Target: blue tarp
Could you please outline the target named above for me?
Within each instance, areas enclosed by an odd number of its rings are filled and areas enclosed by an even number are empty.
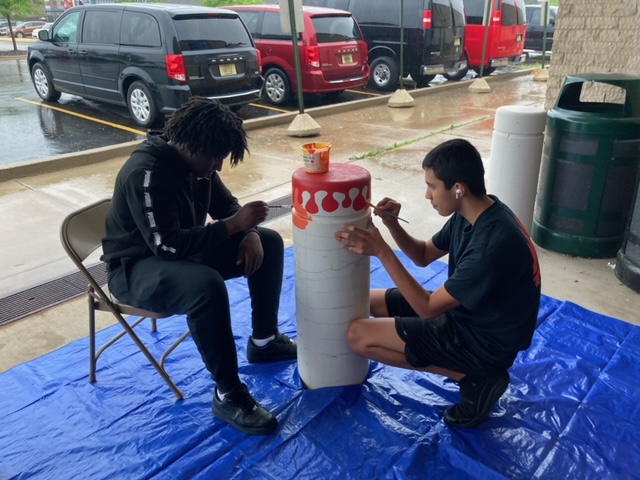
[[[364,385],[303,390],[294,362],[258,365],[247,364],[245,348],[249,332],[250,305],[244,279],[228,281],[242,378],[256,398],[279,417],[280,427],[272,436],[247,436],[218,420],[211,414],[213,384],[189,338],[168,359],[166,367],[187,398],[179,402],[128,337],[121,340],[100,358],[97,384],[87,382],[88,342],[85,338],[36,360],[18,366],[0,375],[0,479],[275,479],[410,479],[425,478],[476,479],[573,478],[577,479],[640,478],[640,328],[587,310],[574,304],[544,297],[532,346],[520,355],[510,371],[512,383],[485,423],[473,430],[457,430],[446,426],[442,412],[458,400],[458,386],[438,376],[398,369],[373,362]],[[287,249],[281,309],[281,331],[296,337],[293,249]],[[158,357],[187,327],[183,317],[161,320],[158,333],[151,333],[145,323],[137,329]],[[447,267],[441,263],[420,270],[401,257],[409,270],[433,290],[443,283]],[[378,262],[372,259],[372,287],[388,287],[392,284]],[[117,325],[98,334],[102,342],[118,331]],[[70,318],[69,322],[87,322],[84,318]]]

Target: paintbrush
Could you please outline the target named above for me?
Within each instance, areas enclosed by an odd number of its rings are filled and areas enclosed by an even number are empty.
[[[406,220],[390,212],[383,210],[369,202],[367,202],[369,206],[381,212],[408,224],[409,222]]]
[[[269,208],[292,208],[292,205],[268,205]]]

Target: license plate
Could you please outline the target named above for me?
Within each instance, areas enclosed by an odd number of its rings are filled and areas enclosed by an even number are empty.
[[[345,64],[350,64],[354,63],[352,56],[352,54],[342,54],[342,63]]]
[[[231,63],[232,64],[223,64],[219,65],[220,75],[224,77],[225,76],[227,76],[236,75],[237,73],[235,64]]]
[[[454,46],[460,46],[461,44],[461,39],[458,37],[457,36],[454,40]]]
[[[517,34],[516,38],[516,42],[518,43],[522,41],[522,34]]]

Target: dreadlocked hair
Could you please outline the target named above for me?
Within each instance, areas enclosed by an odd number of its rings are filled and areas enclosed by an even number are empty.
[[[190,97],[185,104],[168,117],[165,126],[165,133],[171,142],[185,148],[193,155],[207,155],[224,158],[230,154],[230,162],[232,167],[236,165],[243,160],[245,151],[249,152],[245,132],[242,125],[243,121],[226,106],[215,100],[202,97]]]

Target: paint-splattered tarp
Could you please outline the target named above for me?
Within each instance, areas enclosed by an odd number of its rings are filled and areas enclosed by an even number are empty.
[[[512,382],[487,422],[473,430],[454,430],[442,422],[443,411],[458,400],[458,386],[440,377],[373,364],[364,385],[304,391],[294,363],[248,365],[245,358],[250,308],[244,280],[228,281],[242,376],[258,400],[277,414],[281,426],[275,435],[262,437],[246,436],[211,416],[212,382],[191,340],[186,341],[170,356],[166,367],[187,397],[177,403],[169,389],[128,338],[115,345],[100,359],[97,384],[87,382],[88,344],[86,338],[0,375],[0,479],[303,479],[416,479],[421,478],[476,479],[573,478],[577,479],[640,478],[640,328],[545,296],[532,347],[521,353],[511,371]],[[296,337],[293,251],[287,250],[281,310],[281,331]],[[159,334],[151,334],[147,324],[138,328],[158,356],[187,328],[182,316],[161,321]],[[419,270],[402,257],[406,266],[432,290],[445,281],[446,267],[441,263]],[[371,278],[373,288],[390,286],[388,276],[374,259]],[[114,326],[98,335],[103,341],[116,331]],[[70,318],[69,322],[86,322],[86,318]]]

